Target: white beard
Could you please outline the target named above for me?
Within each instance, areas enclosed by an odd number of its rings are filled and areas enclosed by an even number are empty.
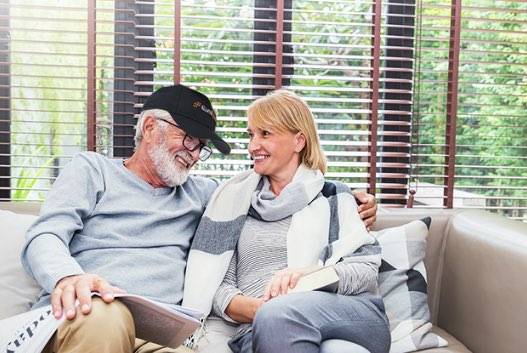
[[[175,159],[175,155],[170,152],[167,147],[164,140],[161,143],[149,150],[149,155],[153,162],[158,175],[168,187],[174,187],[185,183],[188,178],[189,170],[178,164]],[[183,150],[175,154],[178,155],[183,159],[188,160]]]

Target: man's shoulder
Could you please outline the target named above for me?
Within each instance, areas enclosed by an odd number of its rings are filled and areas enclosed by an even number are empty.
[[[183,186],[187,190],[192,193],[197,193],[202,196],[205,202],[206,203],[212,194],[219,184],[217,180],[210,178],[197,175],[190,175],[187,180]]]
[[[75,155],[72,159],[70,163],[76,166],[83,166],[87,167],[103,172],[103,170],[114,167],[118,161],[117,159],[113,159],[99,153],[90,151],[84,151]]]
[[[192,188],[196,188],[202,190],[212,190],[216,189],[219,184],[218,183],[215,179],[197,175],[189,175],[189,176],[186,182],[185,181],[185,186]]]
[[[111,159],[99,153],[90,151],[84,151],[75,155],[72,160],[72,163],[82,163],[93,164],[110,163]]]
[[[96,152],[84,151],[75,155],[60,174],[66,174],[71,177],[92,179],[92,183],[96,179],[102,181],[108,173],[109,170],[113,170],[116,163],[116,161]]]

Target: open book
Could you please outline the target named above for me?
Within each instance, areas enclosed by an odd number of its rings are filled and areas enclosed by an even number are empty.
[[[200,325],[199,319],[204,315],[196,310],[179,306],[170,306],[153,301],[140,296],[129,294],[116,294],[115,296],[128,307],[134,319],[136,333],[136,337],[164,346],[175,348],[182,344]],[[30,353],[41,352],[50,338],[65,319],[64,316],[57,320],[52,314],[51,305],[9,318],[0,321],[0,353]],[[98,295],[96,292],[91,295]]]
[[[310,273],[300,277],[296,286],[288,291],[290,293],[303,292],[316,290],[330,292],[336,292],[338,288],[339,279],[336,272],[332,266],[323,267]]]

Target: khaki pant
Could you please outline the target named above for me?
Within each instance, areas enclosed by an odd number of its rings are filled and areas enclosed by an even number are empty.
[[[43,353],[158,353],[189,353],[194,352],[186,347],[179,347],[175,349],[160,346],[156,344],[135,338],[135,331],[133,318],[125,305],[118,301],[106,304],[99,298],[93,298],[92,312],[88,315],[77,314],[76,320],[63,322],[53,337],[44,348]]]

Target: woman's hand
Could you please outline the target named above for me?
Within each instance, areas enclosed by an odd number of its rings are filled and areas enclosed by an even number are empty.
[[[312,272],[319,268],[317,266],[311,266],[311,267],[291,269],[287,269],[281,270],[276,272],[268,284],[264,293],[263,298],[264,301],[267,301],[277,296],[287,294],[289,290],[294,288],[298,282],[299,279],[304,275]]]
[[[375,198],[373,195],[369,194],[362,190],[353,190],[352,193],[360,203],[358,207],[358,211],[360,216],[364,223],[368,231],[370,230],[371,226],[375,223],[376,219],[377,206]]]

